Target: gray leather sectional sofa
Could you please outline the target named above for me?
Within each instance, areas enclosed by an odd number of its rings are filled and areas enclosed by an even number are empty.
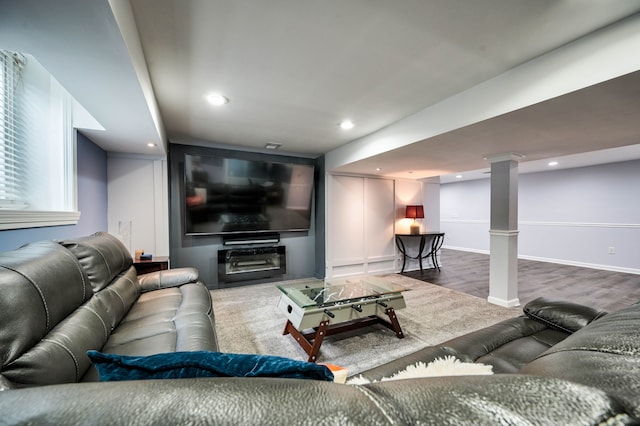
[[[148,355],[165,352],[218,349],[210,293],[198,277],[198,272],[191,267],[151,273],[137,277],[130,254],[118,239],[108,233],[99,233],[88,237],[65,241],[39,241],[0,255],[0,357],[2,364],[0,375],[0,389],[98,380],[98,376],[85,352],[91,349],[126,355]]]
[[[495,376],[457,376],[386,381],[362,385],[348,385],[312,380],[272,378],[213,378],[96,382],[97,376],[86,355],[88,349],[127,355],[145,355],[173,351],[218,350],[210,296],[195,270],[188,268],[136,276],[126,249],[113,236],[103,234],[62,242],[41,241],[0,255],[0,424],[352,424],[356,425],[409,424],[619,425],[640,423],[640,303],[607,315],[583,306],[539,299],[526,306],[524,315],[423,350],[363,373],[371,381],[390,375],[418,361],[428,362],[438,357],[453,355],[463,361],[492,364]]]

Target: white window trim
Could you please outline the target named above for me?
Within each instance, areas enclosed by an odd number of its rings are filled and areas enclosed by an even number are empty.
[[[19,229],[41,227],[65,225],[75,225],[78,223],[81,213],[77,211],[41,211],[19,210],[2,210],[0,213],[0,230]]]
[[[66,176],[66,182],[62,195],[69,210],[53,211],[41,210],[0,208],[0,230],[9,230],[78,224],[81,213],[78,211],[77,176],[77,130],[74,125],[75,103],[68,94],[63,99],[62,107],[64,111],[62,127],[64,135],[64,168]]]
[[[7,230],[68,225],[77,225],[81,214],[77,209],[77,130],[73,128],[73,142],[66,153],[66,161],[69,162],[71,170],[71,177],[67,188],[68,194],[73,200],[74,211],[55,211],[23,210],[0,209],[0,230]]]

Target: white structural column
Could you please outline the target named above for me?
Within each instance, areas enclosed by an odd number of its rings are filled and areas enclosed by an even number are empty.
[[[491,162],[491,202],[490,225],[490,288],[488,302],[507,307],[516,306],[520,304],[518,297],[518,247],[517,243],[518,231],[518,160],[523,156],[511,153],[489,157],[486,159]]]

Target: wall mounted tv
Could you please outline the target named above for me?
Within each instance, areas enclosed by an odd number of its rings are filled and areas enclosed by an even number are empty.
[[[185,233],[191,235],[206,235],[265,232],[304,231],[310,229],[312,199],[314,179],[314,166],[310,164],[301,164],[290,162],[274,162],[229,158],[221,156],[197,155],[185,154],[184,179]]]

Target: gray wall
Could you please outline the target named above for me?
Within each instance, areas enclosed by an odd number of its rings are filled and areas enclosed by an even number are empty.
[[[185,235],[183,229],[183,207],[181,195],[183,180],[184,154],[231,156],[237,158],[273,161],[290,161],[317,165],[311,229],[309,231],[280,233],[281,245],[286,245],[287,257],[287,274],[283,279],[291,279],[313,277],[318,271],[318,263],[322,263],[321,267],[324,271],[324,249],[321,257],[316,260],[317,246],[316,231],[318,220],[323,227],[324,212],[317,206],[325,204],[322,200],[324,192],[320,193],[318,186],[324,174],[320,169],[322,165],[313,159],[272,155],[250,152],[219,149],[177,144],[169,144],[169,236],[171,268],[190,266],[197,268],[203,281],[211,288],[219,288],[218,280],[217,253],[222,247],[222,237],[215,235]],[[283,278],[242,282],[242,284],[252,284],[279,280]]]
[[[107,231],[107,156],[105,152],[82,134],[77,133],[77,173],[78,207],[81,215],[77,225],[58,226],[0,231],[0,250],[11,250],[17,248],[26,243],[46,239],[57,239],[70,238],[87,235],[100,231]]]
[[[537,260],[541,260],[627,272],[640,273],[640,200],[638,196],[640,185],[640,160],[594,166],[519,175],[519,232],[519,257]],[[441,218],[442,230],[447,233],[445,243],[447,247],[483,252],[489,252],[489,217],[490,183],[489,179],[442,184],[441,189]]]

